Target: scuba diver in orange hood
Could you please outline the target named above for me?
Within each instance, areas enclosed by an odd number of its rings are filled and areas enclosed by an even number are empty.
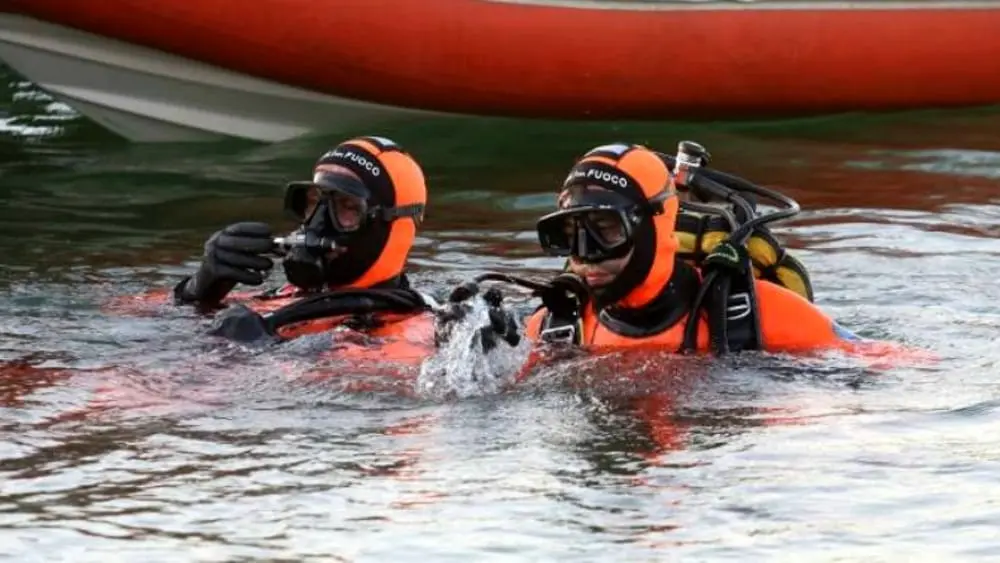
[[[528,322],[527,334],[533,338],[569,338],[588,347],[649,345],[681,351],[715,351],[721,353],[746,350],[800,351],[837,346],[848,338],[855,338],[802,296],[775,283],[754,278],[745,243],[757,219],[747,210],[743,223],[697,267],[679,257],[675,231],[680,204],[675,178],[663,156],[639,145],[616,144],[594,148],[575,164],[563,185],[559,202],[560,210],[537,221],[540,244],[548,253],[570,258],[568,279],[582,281],[576,291],[577,305],[566,310],[564,303],[550,297]],[[687,167],[685,184],[708,184],[727,200],[734,192]],[[713,211],[690,202],[686,205]]]
[[[311,181],[292,182],[285,187],[284,209],[300,223],[300,228],[285,237],[275,237],[267,223],[239,222],[212,235],[206,243],[203,261],[198,271],[174,286],[174,298],[177,303],[194,304],[202,309],[214,309],[229,304],[226,298],[237,283],[257,286],[262,284],[267,272],[273,268],[272,255],[281,257],[287,285],[257,294],[237,296],[237,303],[217,316],[211,333],[242,341],[293,337],[305,333],[324,331],[346,322],[350,326],[378,329],[386,324],[386,319],[408,318],[429,311],[435,304],[434,299],[411,289],[404,270],[427,200],[425,179],[419,163],[392,140],[370,136],[347,140],[318,158]],[[433,332],[433,314],[423,323]]]
[[[567,343],[592,349],[616,349],[643,346],[680,352],[711,351],[720,354],[749,350],[796,352],[836,348],[850,349],[859,338],[833,321],[801,293],[756,276],[745,242],[765,223],[796,214],[799,204],[765,188],[755,187],[760,194],[784,202],[786,208],[760,216],[735,189],[728,187],[731,177],[633,144],[612,144],[594,148],[577,161],[564,182],[558,198],[559,210],[543,217],[536,223],[540,245],[548,254],[568,258],[567,270],[545,284],[499,274],[486,274],[476,279],[513,282],[529,288],[543,303],[527,320],[525,334],[534,341]],[[697,264],[678,253],[679,243],[675,234],[681,202],[676,188],[680,180],[686,189],[697,189],[728,205],[715,206],[688,199],[683,208],[721,216],[729,223],[729,235]],[[741,221],[736,220],[730,206],[741,208]]]

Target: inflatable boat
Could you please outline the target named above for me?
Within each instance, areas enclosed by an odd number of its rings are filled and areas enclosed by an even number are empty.
[[[680,120],[768,118],[850,111],[872,111],[992,105],[1000,101],[1000,2],[948,1],[667,0],[256,0],[240,3],[229,0],[0,0],[0,59],[46,91],[115,132],[134,141],[189,141],[236,137],[272,142],[337,128],[368,127],[402,116],[425,114],[585,120]]]

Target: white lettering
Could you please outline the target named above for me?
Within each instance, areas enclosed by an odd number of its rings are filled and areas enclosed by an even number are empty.
[[[605,171],[594,169],[589,169],[586,173],[586,177],[609,183],[616,187],[627,188],[627,181],[625,177]]]
[[[382,172],[378,164],[374,162],[365,156],[356,152],[349,150],[342,150],[338,149],[326,153],[322,158],[335,158],[350,161],[355,163],[376,177],[380,176]]]
[[[609,171],[600,170],[598,169],[591,168],[584,170],[572,170],[566,178],[563,184],[565,185],[579,179],[594,180],[610,184],[617,187],[623,188],[627,188],[628,184],[627,178]]]

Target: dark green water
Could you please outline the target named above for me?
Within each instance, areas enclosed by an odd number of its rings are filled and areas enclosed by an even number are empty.
[[[857,332],[926,348],[942,357],[936,365],[866,372],[846,357],[799,362],[773,359],[733,366],[685,366],[668,357],[652,358],[644,368],[670,382],[657,392],[607,397],[557,387],[449,401],[344,394],[336,387],[289,383],[283,375],[302,348],[276,358],[221,350],[196,335],[203,325],[190,312],[168,308],[148,317],[118,315],[101,308],[110,298],[168,286],[195,268],[204,238],[228,222],[254,218],[290,229],[279,208],[282,183],[307,176],[314,158],[341,138],[321,138],[276,145],[130,146],[10,77],[2,77],[0,112],[0,360],[30,359],[0,382],[0,553],[17,560],[373,560],[550,561],[777,560],[806,561],[988,560],[1000,545],[995,532],[1000,496],[995,484],[1000,456],[996,337],[1000,320],[1000,111],[925,112],[886,116],[844,116],[793,122],[691,125],[578,125],[478,120],[414,120],[377,131],[405,145],[424,163],[430,186],[430,211],[412,260],[416,281],[436,289],[489,269],[536,273],[558,266],[534,247],[533,219],[551,208],[556,186],[575,157],[594,145],[623,139],[671,150],[679,139],[696,139],[710,147],[718,167],[788,191],[807,211],[775,232],[810,267],[819,305]],[[106,410],[66,417],[97,402]],[[571,370],[608,370],[585,362]]]

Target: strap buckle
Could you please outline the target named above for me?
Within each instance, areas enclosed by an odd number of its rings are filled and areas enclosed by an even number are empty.
[[[540,332],[540,337],[544,342],[549,343],[571,344],[575,341],[576,333],[576,327],[568,324],[561,326],[546,328]]]
[[[727,302],[727,321],[734,321],[741,320],[748,317],[752,312],[752,305],[751,298],[748,292],[742,292],[729,295]]]

